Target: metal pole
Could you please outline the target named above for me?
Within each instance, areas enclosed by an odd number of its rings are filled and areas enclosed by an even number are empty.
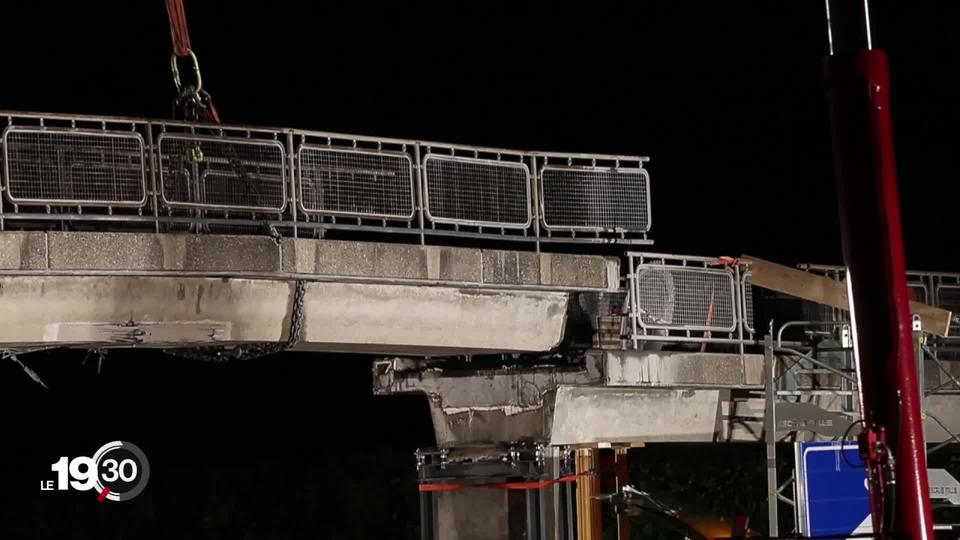
[[[623,486],[629,484],[629,471],[628,448],[624,447],[619,447],[615,449],[614,463],[616,474],[616,491],[620,492]],[[622,514],[617,514],[617,540],[629,540],[631,536],[631,522],[628,516]]]
[[[153,123],[145,123],[146,141],[148,152],[147,160],[149,164],[150,174],[150,181],[149,183],[151,195],[151,204],[154,218],[155,232],[160,234],[159,209],[159,205],[157,191],[157,175],[160,174],[158,167],[158,161],[155,157],[157,150],[154,146],[153,131]]]
[[[536,239],[535,244],[535,249],[538,254],[540,251],[540,210],[541,206],[540,202],[539,185],[539,177],[537,169],[537,163],[536,156],[530,156],[532,192],[531,212],[533,216],[534,234]]]
[[[420,492],[420,536],[421,540],[433,540],[434,538],[433,502],[433,498],[431,492]]]
[[[566,536],[567,540],[576,540],[575,532],[576,530],[575,521],[576,517],[574,507],[575,498],[574,485],[572,482],[567,482],[564,489],[565,493],[566,519]]]
[[[539,538],[538,527],[539,529],[538,506],[538,490],[530,489],[525,490],[526,508],[526,521],[527,525],[526,540],[535,540]]]
[[[825,74],[829,93],[836,181],[852,324],[864,427],[861,446],[868,466],[874,530],[882,536],[926,540],[933,537],[932,517],[928,488],[926,456],[913,346],[892,130],[889,71],[885,52],[872,49],[867,0],[826,0],[831,55],[824,60]]]
[[[926,415],[926,392],[925,369],[924,336],[919,316],[914,315],[912,321],[913,339],[917,373],[919,397],[921,406],[921,425],[923,429],[924,439],[924,443],[926,440],[926,433],[923,421]]]
[[[638,349],[639,341],[637,337],[638,333],[638,310],[637,306],[638,298],[638,290],[637,276],[635,268],[633,255],[628,255],[627,295],[629,295],[630,301],[630,309],[629,313],[631,328],[631,335],[630,337],[634,351]]]
[[[415,191],[417,208],[416,212],[420,231],[420,244],[425,246],[425,232],[423,190],[422,166],[420,150],[420,143],[414,144],[414,154],[416,174]]]
[[[297,178],[298,173],[296,169],[294,154],[294,135],[292,131],[287,131],[287,137],[288,169],[290,176],[290,180],[289,184],[290,190],[290,195],[287,202],[290,206],[290,214],[292,221],[292,234],[295,239],[298,235],[297,186],[301,185]]]
[[[769,537],[775,537],[779,536],[778,503],[779,484],[777,479],[776,418],[776,392],[775,381],[773,337],[769,334],[764,337],[764,378],[765,400],[765,432],[767,471],[768,507]]]

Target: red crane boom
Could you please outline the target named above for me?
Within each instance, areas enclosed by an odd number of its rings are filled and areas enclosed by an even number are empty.
[[[830,103],[836,182],[855,341],[862,415],[864,424],[860,447],[868,468],[874,530],[882,538],[925,540],[933,538],[920,394],[914,352],[893,144],[888,63],[885,52],[872,49],[867,0],[826,0],[832,54],[824,60]]]

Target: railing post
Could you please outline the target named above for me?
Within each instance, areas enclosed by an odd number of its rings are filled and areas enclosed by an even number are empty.
[[[541,200],[539,194],[539,176],[537,168],[537,160],[535,155],[529,155],[531,170],[531,210],[533,218],[534,235],[536,239],[535,244],[536,252],[540,253],[540,222]]]
[[[414,143],[414,155],[416,175],[415,188],[416,201],[417,207],[416,212],[420,230],[420,241],[421,245],[425,245],[425,227],[424,218],[422,165],[420,151],[420,142]]]
[[[740,270],[740,262],[734,265],[735,282],[734,291],[734,315],[736,319],[739,345],[738,345],[741,363],[743,367],[742,374],[743,377],[742,382],[746,385],[746,371],[744,363],[744,355],[745,353],[743,339],[743,329],[745,316],[744,312],[743,287]]]
[[[157,178],[159,161],[156,157],[156,149],[154,145],[153,130],[153,123],[145,123],[146,130],[148,162],[150,170],[150,194],[151,204],[154,216],[155,232],[160,234],[159,206],[157,188]]]
[[[287,131],[287,140],[288,168],[290,175],[290,195],[287,199],[291,209],[290,214],[293,222],[292,227],[293,235],[294,239],[298,237],[297,190],[299,183],[298,173],[295,169],[294,146],[294,135],[292,131]]]
[[[778,509],[778,497],[779,487],[777,479],[776,418],[776,395],[774,361],[773,337],[768,333],[764,339],[764,376],[765,398],[765,427],[764,431],[766,446],[767,480],[767,494],[769,529],[769,537],[778,537],[779,532]]]
[[[633,255],[627,254],[628,264],[628,289],[627,294],[630,295],[630,310],[629,315],[631,322],[631,339],[634,351],[638,349],[638,325],[637,321],[638,315],[637,307],[639,298],[637,292],[638,285],[636,278],[636,273]]]

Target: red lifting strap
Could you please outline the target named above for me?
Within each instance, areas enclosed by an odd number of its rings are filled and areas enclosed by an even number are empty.
[[[191,47],[184,8],[182,0],[166,0],[166,7],[169,19],[172,43],[174,52],[177,56],[182,57],[186,56]]]

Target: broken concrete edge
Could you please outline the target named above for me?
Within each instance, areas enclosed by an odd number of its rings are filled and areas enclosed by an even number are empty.
[[[748,380],[759,377],[763,356],[730,353],[606,351],[592,350],[585,355],[585,364],[575,371],[544,365],[481,370],[469,375],[460,370],[446,371],[442,364],[402,357],[378,359],[372,368],[374,394],[379,395],[418,393],[427,396],[438,445],[447,449],[473,445],[503,445],[525,440],[556,446],[672,442],[756,442],[762,440],[766,403],[759,385],[742,386],[741,365],[746,367]],[[928,397],[928,407],[951,427],[957,427],[960,417],[956,394]],[[622,360],[628,367],[623,374],[648,372],[646,377],[619,384],[611,381],[609,360]],[[842,403],[839,396],[815,396],[810,405],[822,408],[825,415],[838,411]],[[704,383],[711,372],[727,384]],[[710,364],[702,375],[695,372],[696,362]],[[803,432],[804,440],[818,437],[813,432]],[[944,441],[946,437],[934,430],[928,432]]]
[[[286,238],[276,241],[270,237],[233,235],[204,235],[126,232],[30,232],[0,231],[0,271],[5,273],[74,272],[90,275],[101,272],[112,272],[129,275],[175,274],[179,275],[316,279],[352,280],[451,286],[572,291],[614,291],[620,288],[620,262],[618,258],[590,255],[494,250],[486,249],[336,240]]]

